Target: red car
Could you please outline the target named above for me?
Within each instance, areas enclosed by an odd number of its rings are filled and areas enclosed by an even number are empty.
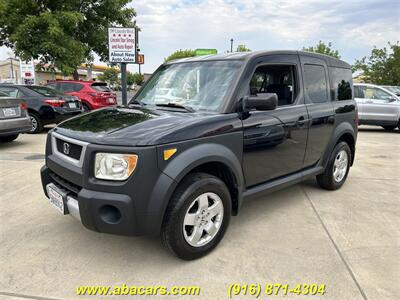
[[[47,86],[55,89],[64,93],[76,96],[80,98],[82,102],[82,106],[85,111],[88,111],[108,106],[112,106],[117,104],[116,94],[108,87],[106,83],[102,82],[91,81],[73,80],[56,80],[48,83]]]

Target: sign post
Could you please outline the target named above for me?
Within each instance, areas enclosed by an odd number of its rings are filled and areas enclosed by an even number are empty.
[[[120,63],[121,75],[122,97],[122,103],[124,106],[127,105],[127,76],[126,71],[127,67],[127,63],[136,63],[137,35],[136,28],[109,27],[108,30],[109,60],[112,63]]]

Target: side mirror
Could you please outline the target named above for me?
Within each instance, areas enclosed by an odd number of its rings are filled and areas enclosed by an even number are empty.
[[[389,103],[394,102],[397,100],[396,98],[392,97],[388,99],[388,101]]]
[[[256,95],[258,96],[253,96],[245,97],[243,103],[243,110],[245,111],[249,109],[253,109],[263,111],[276,109],[278,102],[278,97],[276,93],[260,93]]]

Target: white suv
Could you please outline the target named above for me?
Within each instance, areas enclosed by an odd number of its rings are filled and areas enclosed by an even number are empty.
[[[392,130],[399,126],[400,130],[400,97],[383,87],[371,84],[359,83],[354,83],[354,95],[358,106],[359,122],[360,124],[381,126],[387,130]]]

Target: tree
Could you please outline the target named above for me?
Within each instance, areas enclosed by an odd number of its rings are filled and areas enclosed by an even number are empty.
[[[135,73],[128,72],[127,75],[127,82],[128,86],[130,86],[134,84],[138,85],[142,85],[144,78],[143,74]]]
[[[114,87],[120,85],[120,81],[118,76],[120,72],[119,71],[118,69],[114,68],[108,68],[102,74],[98,76],[98,80],[101,81],[108,83],[110,86]]]
[[[183,50],[181,49],[174,52],[166,58],[163,60],[166,62],[177,59],[190,57],[194,57],[196,54],[195,50],[189,49]]]
[[[338,50],[334,50],[330,47],[332,47],[332,43],[330,42],[327,44],[326,44],[320,40],[316,46],[303,47],[302,50],[305,51],[323,54],[334,57],[340,59],[339,51]]]
[[[392,44],[388,41],[389,49],[385,47],[383,49],[373,48],[369,57],[364,57],[360,60],[356,60],[355,64],[353,66],[353,72],[357,71],[361,71],[363,79],[368,82],[381,85],[400,85],[400,47],[399,42]]]
[[[247,48],[245,44],[239,44],[237,47],[236,53],[237,52],[248,52],[252,51],[251,49]]]
[[[81,63],[92,62],[94,53],[100,56],[101,61],[108,61],[107,26],[135,26],[135,22],[131,20],[136,14],[134,9],[125,7],[130,0],[115,0],[111,1],[99,0],[77,1],[51,0],[42,1],[32,0],[0,0],[0,46],[6,46],[10,48],[23,60],[37,59],[42,67],[48,69],[53,69],[57,68],[67,75],[73,73],[76,80],[77,68]]]

